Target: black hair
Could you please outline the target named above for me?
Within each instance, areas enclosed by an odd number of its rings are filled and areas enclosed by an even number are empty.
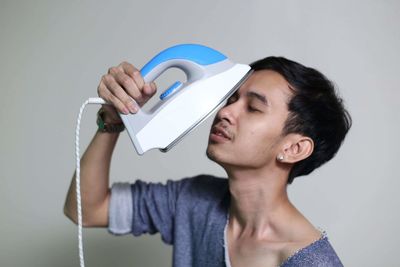
[[[298,133],[311,138],[314,143],[314,149],[311,155],[307,158],[294,164],[289,174],[287,183],[291,184],[296,177],[309,174],[315,169],[331,159],[337,152],[352,124],[352,120],[350,115],[343,105],[343,100],[338,95],[332,82],[326,78],[323,74],[318,71],[282,57],[267,57],[250,64],[251,68],[256,71],[261,70],[271,70],[276,72],[283,76],[290,85],[293,94],[288,103],[289,114],[284,126],[282,134],[286,135],[290,133]]]

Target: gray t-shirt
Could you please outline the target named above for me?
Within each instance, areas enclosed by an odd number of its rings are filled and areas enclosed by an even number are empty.
[[[186,178],[177,181],[169,180],[164,184],[160,183],[147,183],[138,179],[134,184],[124,183],[115,183],[112,187],[109,214],[109,232],[116,235],[132,233],[135,237],[145,233],[153,234],[159,233],[164,243],[173,245],[173,267],[230,267],[228,250],[226,249],[225,236],[226,227],[229,220],[228,211],[230,196],[227,179],[206,175],[199,175],[194,177]],[[297,252],[282,263],[281,267],[301,266],[314,267],[339,267],[343,266],[324,232],[321,238]]]

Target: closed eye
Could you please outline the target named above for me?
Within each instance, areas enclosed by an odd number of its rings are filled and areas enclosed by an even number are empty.
[[[251,112],[257,112],[260,110],[256,109],[252,108],[254,107],[248,106],[248,111]]]

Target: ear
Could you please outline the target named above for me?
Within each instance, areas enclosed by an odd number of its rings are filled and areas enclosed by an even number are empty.
[[[312,154],[314,147],[314,143],[312,139],[308,137],[298,134],[290,134],[286,137],[288,137],[287,141],[284,146],[284,162],[289,163],[295,163],[307,158],[308,157]]]

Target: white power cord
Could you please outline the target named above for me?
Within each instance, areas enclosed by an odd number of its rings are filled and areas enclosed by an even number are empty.
[[[87,104],[108,104],[101,98],[90,98],[84,102],[81,107],[79,113],[77,120],[76,130],[75,135],[75,143],[76,165],[76,198],[77,204],[78,226],[78,234],[79,250],[80,266],[83,267],[85,266],[84,261],[83,245],[82,234],[82,207],[81,202],[80,179],[80,162],[79,141],[79,137],[80,125],[82,114]]]

